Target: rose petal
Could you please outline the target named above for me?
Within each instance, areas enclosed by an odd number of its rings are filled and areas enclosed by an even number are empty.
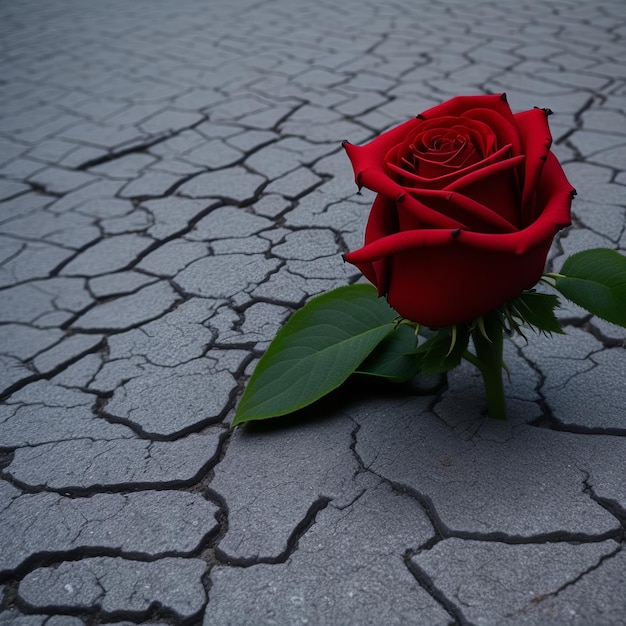
[[[543,271],[547,250],[534,250],[523,256],[517,256],[480,249],[462,247],[451,240],[448,244],[392,255],[391,260],[394,269],[387,297],[389,302],[402,316],[432,328],[437,328],[470,322],[498,307],[535,283]],[[431,271],[432,267],[437,267],[437,272]]]
[[[518,227],[486,205],[482,204],[474,198],[454,191],[436,190],[425,190],[415,189],[411,191],[411,196],[419,200],[431,208],[452,218],[461,224],[463,229],[476,232],[505,233],[517,231]],[[404,230],[419,227],[410,223],[403,219],[403,206],[399,208],[400,229]]]
[[[408,195],[406,189],[392,179],[382,170],[378,170],[371,168],[362,172],[362,184],[372,190],[384,195],[397,203],[406,203],[405,206],[410,206],[420,221],[420,227],[425,228],[458,228],[463,226],[457,221],[437,212]]]
[[[495,157],[490,164],[486,159],[472,168],[464,171],[463,176],[457,178],[447,185],[444,189],[449,190],[457,190],[462,189],[479,182],[484,182],[485,179],[500,171],[507,170],[513,170],[519,166],[526,158],[522,155],[513,157],[498,161]],[[508,151],[508,146],[505,146],[500,152],[494,154],[494,158],[497,154],[501,156]]]
[[[533,228],[539,229],[541,225],[551,223],[559,229],[571,225],[571,201],[575,190],[568,180],[554,153],[548,152],[542,176],[537,187],[536,202],[538,207],[543,207],[536,219],[525,231],[529,231]],[[539,237],[540,233],[536,231],[535,235]]]
[[[459,180],[475,171],[486,168],[501,159],[505,159],[511,147],[507,145],[498,150],[479,162],[473,163],[467,167],[433,179],[426,179],[416,174],[408,172],[392,163],[385,163],[385,167],[411,181],[411,184],[403,183],[408,187],[412,187],[417,186],[425,188],[432,188],[441,189],[448,188],[454,181]]]
[[[452,229],[421,229],[399,232],[369,243],[359,250],[349,253],[345,258],[353,263],[373,262],[386,256],[413,250],[417,252],[419,248],[437,246],[454,238],[457,245],[489,251],[507,253],[511,255],[520,256],[534,248],[549,246],[556,233],[570,223],[569,214],[572,187],[562,174],[566,186],[558,185],[558,192],[551,183],[544,190],[550,197],[541,218],[523,230],[510,233],[494,234]],[[557,168],[561,169],[555,158]]]
[[[386,293],[390,304],[404,317],[432,327],[442,327],[471,320],[494,307],[492,301],[497,300],[488,271],[495,269],[499,272],[503,267],[502,262],[506,255],[491,253],[483,249],[470,249],[456,240],[463,240],[465,233],[457,234],[448,230],[420,230],[398,233],[377,241],[345,256],[346,260],[356,265],[361,271],[378,258],[387,258],[393,270]]]
[[[541,109],[533,109],[515,115],[515,121],[522,143],[522,149],[526,157],[525,168],[523,180],[522,211],[528,222],[535,218],[532,208],[532,199],[539,181],[552,143],[552,136],[548,125],[546,113]]]
[[[437,162],[437,161],[422,157],[416,157],[416,170],[419,176],[426,179],[438,179],[450,173],[454,173],[458,171],[458,166],[452,165],[445,162]]]
[[[371,209],[365,232],[365,245],[394,233],[398,231],[398,217],[395,202],[380,194],[375,199]],[[388,289],[388,285],[390,262],[388,258],[382,258],[370,264],[365,264],[361,270],[365,277],[376,286],[380,295],[384,295]]]
[[[380,167],[383,161],[385,155],[393,146],[402,142],[415,126],[421,124],[420,120],[412,119],[384,133],[369,143],[363,146],[356,146],[344,141],[343,146],[352,164],[357,185],[361,184],[359,181],[362,173],[366,170],[373,167]]]
[[[522,143],[520,139],[514,123],[514,115],[509,111],[510,115],[504,116],[492,110],[483,108],[476,108],[466,112],[463,116],[475,120],[480,121],[490,128],[497,138],[497,144],[498,148],[504,145],[510,145],[514,156],[524,154],[522,150]]]
[[[359,249],[346,254],[344,258],[351,263],[359,265],[363,263],[371,263],[391,255],[412,250],[449,244],[452,232],[457,232],[453,229],[418,229],[409,231],[401,231],[371,242]]]
[[[518,168],[525,158],[521,155],[501,161],[497,161],[480,169],[475,170],[451,183],[445,189],[459,191],[471,198],[476,202],[490,208],[508,223],[512,225],[515,230],[522,228],[520,191],[518,180]]]
[[[470,109],[485,108],[495,111],[507,119],[512,119],[513,115],[506,99],[505,94],[488,94],[490,95],[457,96],[422,113],[420,117],[426,120],[444,116],[461,116]]]
[[[426,151],[421,153],[412,144],[409,148],[409,152],[406,151],[404,146],[397,146],[391,149],[385,157],[384,165],[391,164],[399,168],[397,172],[418,176],[421,180],[438,179],[477,162],[481,160],[480,154],[475,149],[472,142],[468,141],[454,150],[446,151]]]
[[[406,139],[401,145],[403,151],[410,152],[410,146],[414,145],[423,152],[444,152],[447,150],[435,144],[440,143],[444,145],[459,137],[463,137],[470,141],[482,157],[487,156],[493,149],[497,142],[493,131],[488,125],[478,120],[473,120],[468,117],[457,117],[448,116],[425,121],[419,126],[415,126],[412,133],[407,135]]]
[[[398,233],[372,243],[346,256],[347,260],[361,269],[379,258],[387,258],[392,268],[387,295],[390,304],[404,317],[433,328],[468,322],[496,308],[536,282],[542,274],[551,239],[543,240],[525,250],[515,251],[516,240],[520,240],[519,233],[495,235],[444,230],[421,230]]]
[[[458,117],[471,108],[491,108],[508,119],[512,114],[503,94],[496,95],[459,96],[429,109],[420,115],[418,119],[412,119],[379,135],[376,139],[363,146],[356,146],[344,141],[344,147],[352,164],[358,185],[361,173],[371,167],[379,166],[386,153],[394,146],[403,142],[423,121],[434,117],[449,116],[454,116]]]

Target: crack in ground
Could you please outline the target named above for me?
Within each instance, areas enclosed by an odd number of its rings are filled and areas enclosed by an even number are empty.
[[[72,485],[57,487],[51,487],[46,484],[42,485],[33,485],[22,481],[6,471],[12,459],[12,452],[6,452],[0,455],[0,462],[5,463],[9,460],[5,468],[0,467],[0,479],[4,480],[10,484],[28,494],[47,493],[55,493],[68,498],[86,498],[99,494],[126,494],[148,490],[153,491],[194,491],[187,488],[193,487],[204,480],[219,462],[222,457],[220,450],[221,441],[227,438],[227,431],[220,433],[220,442],[216,451],[191,478],[156,481],[135,481],[131,480],[117,483],[99,483],[84,487]]]
[[[484,533],[477,531],[467,531],[450,529],[442,520],[436,511],[435,505],[429,496],[421,493],[409,486],[389,480],[369,470],[389,484],[394,491],[407,495],[418,501],[426,513],[440,539],[455,538],[474,541],[502,543],[510,545],[539,545],[551,543],[600,543],[609,539],[619,540],[623,533],[623,529],[609,530],[603,533],[597,534],[557,531],[527,535],[513,535],[498,531]],[[428,545],[428,550],[436,544],[433,543]]]
[[[358,432],[360,428],[359,424],[353,431],[353,444],[351,448],[359,467],[358,472],[370,473],[386,483],[396,492],[411,497],[417,501],[426,514],[435,532],[436,540],[430,539],[417,552],[430,548],[443,539],[454,538],[478,541],[503,543],[511,545],[524,545],[566,542],[571,543],[599,543],[609,539],[619,541],[623,540],[624,529],[610,530],[600,534],[578,533],[562,531],[557,531],[524,536],[520,535],[512,535],[501,532],[482,533],[475,531],[468,531],[454,530],[447,526],[437,512],[435,504],[429,496],[418,491],[412,487],[389,479],[366,466],[356,449]],[[595,495],[590,484],[585,482],[585,489],[598,504],[607,510],[623,524],[626,519],[626,512],[621,509],[615,510],[619,506],[616,502],[601,498]]]
[[[405,566],[423,590],[454,619],[451,626],[473,626],[465,618],[460,609],[432,584],[432,582],[421,569],[411,562],[411,557],[423,549],[429,549],[450,535],[448,530],[441,520],[430,499],[419,494],[414,490],[401,487],[365,466],[363,460],[356,449],[357,441],[357,436],[361,426],[355,421],[355,427],[352,432],[352,442],[350,448],[358,465],[357,473],[368,473],[373,475],[390,486],[393,491],[407,495],[416,500],[425,513],[433,528],[434,535],[417,549],[407,549],[403,558]]]
[[[543,389],[547,381],[547,377],[538,365],[525,354],[522,347],[513,343],[518,356],[523,359],[538,377],[538,381],[534,389],[534,391],[539,398],[535,402],[540,408],[542,412],[541,416],[527,423],[528,426],[575,434],[616,436],[621,437],[626,436],[626,428],[614,427],[591,427],[573,424],[565,424],[555,417]],[[577,375],[585,373],[599,365],[593,361],[594,364],[588,370],[572,374],[569,380]],[[595,352],[601,352],[602,348],[580,360],[590,359]],[[564,382],[561,387],[568,383]]]
[[[98,398],[100,401],[94,415],[103,419],[110,424],[116,424],[125,426],[131,430],[138,438],[143,440],[171,442],[201,431],[209,426],[220,424],[228,413],[231,405],[230,399],[224,408],[215,416],[201,419],[188,426],[166,434],[148,431],[138,423],[128,418],[117,416],[107,412],[104,408],[115,391],[112,391],[106,394],[100,394]]]
[[[0,403],[9,398],[12,394],[20,390],[34,382],[42,380],[50,380],[67,369],[71,366],[79,361],[87,355],[98,353],[106,345],[106,337],[93,346],[64,361],[45,373],[34,373],[14,383],[0,392]]]
[[[151,563],[167,557],[192,558],[201,553],[203,546],[209,542],[216,533],[217,528],[209,531],[203,536],[195,547],[187,551],[181,550],[167,550],[155,553],[148,553],[139,551],[125,550],[108,546],[81,546],[65,550],[41,551],[32,553],[21,561],[19,565],[11,569],[0,570],[0,584],[5,584],[14,580],[20,581],[28,574],[37,569],[45,567],[52,567],[68,561],[72,562],[79,561],[89,557],[118,557],[124,559]]]
[[[93,276],[83,276],[83,278],[90,279],[111,274],[132,270],[147,256],[157,250],[164,245],[180,238],[191,232],[197,223],[216,209],[226,206],[232,206],[232,203],[221,199],[206,198],[207,207],[197,213],[187,221],[187,225],[164,238],[156,239],[147,233],[154,225],[148,225],[137,232],[153,240],[151,244],[137,254],[126,266]],[[61,262],[50,271],[47,278],[58,277],[61,271],[81,254],[87,250],[97,245],[109,237],[102,236],[99,238],[91,241],[79,248],[69,257]],[[140,204],[145,200],[164,199],[172,196],[168,192],[154,196],[144,196],[132,198],[136,203]],[[30,282],[35,278],[10,285],[11,287]],[[253,201],[257,201],[261,194],[259,191],[255,196]],[[234,207],[241,203],[235,202]],[[146,209],[151,216],[150,209]],[[117,233],[114,237],[124,233]]]
[[[126,325],[128,326],[109,327],[105,326],[101,327],[84,327],[78,326],[75,331],[84,334],[106,334],[107,336],[124,333],[133,330],[139,329],[143,326],[167,316],[191,297],[185,294],[181,296],[180,290],[171,284],[172,290],[176,292],[180,297],[172,302],[168,308],[158,313],[153,316],[144,318],[139,321]],[[79,320],[82,315],[101,304],[101,302],[96,302],[91,304],[79,314],[78,314],[59,327],[64,330],[68,329]],[[118,298],[107,298],[107,302],[112,302],[118,299]],[[120,295],[119,298],[127,297],[127,295]],[[148,287],[157,283],[151,283]],[[147,287],[143,286],[140,290]]]
[[[449,626],[477,626],[466,618],[461,610],[455,603],[448,599],[444,593],[434,585],[432,579],[427,575],[423,569],[416,565],[412,558],[417,552],[409,549],[405,553],[403,558],[405,566],[423,590],[445,610],[454,620]]]
[[[333,499],[325,496],[320,496],[312,503],[302,519],[298,523],[290,534],[287,540],[287,544],[284,550],[276,556],[236,557],[229,556],[217,546],[215,554],[223,564],[245,568],[261,564],[281,564],[286,562],[298,548],[299,542],[314,524],[318,513],[326,508]]]
[[[583,484],[583,492],[589,495],[590,498],[614,517],[618,519],[622,526],[622,531],[619,537],[618,541],[623,544],[626,540],[626,509],[623,508],[617,500],[601,497],[597,495],[590,481],[590,474],[584,470],[580,470],[584,473]]]
[[[59,615],[86,618],[88,624],[101,624],[105,619],[107,624],[111,620],[123,620],[138,624],[144,623],[148,620],[157,622],[161,624],[174,624],[178,626],[199,626],[205,609],[205,605],[191,616],[183,617],[168,607],[164,607],[159,600],[152,601],[147,609],[135,611],[125,609],[110,611],[103,610],[97,598],[91,605],[72,606],[63,604],[55,605],[33,606],[20,598],[17,590],[12,604],[26,615],[47,615],[54,616]],[[106,595],[106,590],[103,588],[102,596]]]
[[[209,120],[209,116],[205,114],[200,120],[189,126],[167,131],[157,136],[142,143],[136,144],[116,151],[112,151],[105,155],[100,156],[82,163],[73,169],[77,171],[84,171],[96,166],[122,158],[130,154],[147,152],[152,147],[179,135],[186,131],[195,129],[199,125]]]
[[[566,582],[556,589],[555,591],[535,596],[528,605],[513,613],[504,614],[504,617],[514,617],[519,614],[527,612],[530,606],[539,604],[545,600],[550,598],[557,597],[561,592],[570,587],[575,585],[587,575],[601,567],[603,563],[619,554],[623,550],[621,545],[612,552],[601,556],[596,563],[589,567],[572,579]]]
[[[586,316],[578,326],[590,334],[603,344],[604,349],[621,348],[626,348],[626,337],[622,339],[612,338],[605,335],[602,330],[594,325],[594,316]]]
[[[454,538],[477,541],[505,543],[511,545],[538,545],[550,543],[598,543],[611,539],[623,544],[626,525],[626,512],[617,502],[599,497],[595,494],[587,476],[584,482],[585,490],[594,501],[620,520],[622,528],[597,534],[558,532],[538,534],[526,537],[499,532],[489,533],[467,532],[449,529],[441,519],[431,498],[406,485],[392,481],[366,467],[356,448],[360,424],[356,423],[352,435],[353,440],[351,448],[358,465],[358,472],[366,472],[374,475],[386,483],[395,491],[409,496],[417,501],[426,514],[434,530],[435,535],[415,549],[409,549],[405,552],[404,561],[406,567],[421,587],[454,619],[453,623],[459,626],[473,626],[472,622],[467,619],[460,608],[437,587],[429,576],[411,558],[430,549],[446,538]],[[572,580],[563,585],[551,595],[555,595],[567,587],[574,584],[588,573],[601,566],[604,561],[620,552],[622,544],[614,552],[601,558],[598,562]]]

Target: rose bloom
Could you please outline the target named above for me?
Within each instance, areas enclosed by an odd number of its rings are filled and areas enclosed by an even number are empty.
[[[364,247],[345,256],[346,260],[357,266],[402,317],[433,328],[465,323],[491,311],[533,286],[541,277],[552,240],[559,230],[570,224],[570,204],[574,191],[551,149],[551,136],[547,122],[548,111],[538,108],[513,115],[504,94],[456,97],[379,136],[361,148],[344,142],[358,185],[377,192],[366,227]]]

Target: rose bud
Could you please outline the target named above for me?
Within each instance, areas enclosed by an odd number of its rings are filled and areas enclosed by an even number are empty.
[[[364,247],[344,257],[359,268],[400,315],[412,321],[434,328],[469,322],[493,310],[535,284],[542,275],[550,245],[557,231],[570,224],[570,204],[574,191],[550,148],[552,140],[547,121],[548,111],[538,108],[513,115],[504,94],[456,97],[383,134],[362,148],[343,142],[353,167],[357,184],[377,192],[366,227]]]

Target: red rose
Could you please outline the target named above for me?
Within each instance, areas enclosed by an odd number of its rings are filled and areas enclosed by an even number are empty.
[[[468,322],[500,306],[534,284],[541,278],[552,239],[560,229],[570,224],[570,203],[574,192],[555,156],[550,152],[551,136],[547,122],[547,111],[538,108],[513,115],[504,95],[460,96],[431,109],[360,147],[343,142],[353,166],[357,184],[378,192],[367,223],[364,247],[344,257],[357,266],[402,317],[435,328]]]

